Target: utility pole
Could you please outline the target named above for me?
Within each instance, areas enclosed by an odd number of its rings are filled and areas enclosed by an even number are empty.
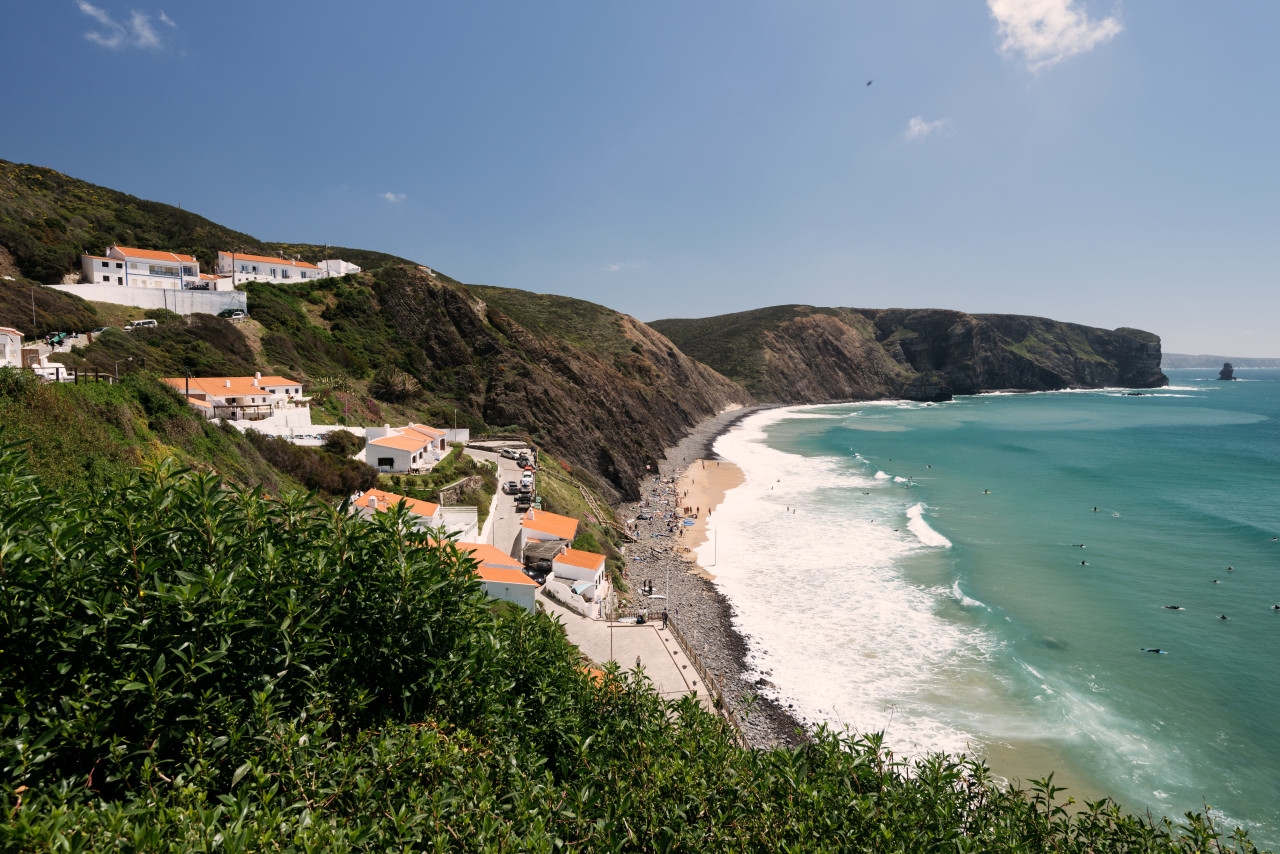
[[[34,339],[37,333],[36,324],[36,315],[34,295],[35,295],[35,287],[33,284],[31,291],[32,321],[33,325],[32,328],[31,337]]]

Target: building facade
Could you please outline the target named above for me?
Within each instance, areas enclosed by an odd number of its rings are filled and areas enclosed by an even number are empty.
[[[216,271],[219,276],[230,277],[234,284],[254,281],[286,284],[318,279],[326,277],[317,265],[294,259],[219,251]]]
[[[105,256],[82,255],[82,274],[87,284],[107,284],[125,287],[154,288],[177,290],[206,290],[211,288],[210,282],[201,276],[198,259],[190,255],[116,246],[111,246]]]

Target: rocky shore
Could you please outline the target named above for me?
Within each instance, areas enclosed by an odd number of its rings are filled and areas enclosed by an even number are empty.
[[[666,607],[672,619],[706,666],[722,683],[725,696],[732,705],[749,743],[756,747],[799,744],[805,739],[802,725],[782,706],[757,694],[759,686],[746,675],[747,640],[734,629],[732,606],[695,562],[678,527],[674,532],[666,516],[680,505],[678,483],[681,473],[698,460],[716,458],[712,449],[715,439],[739,420],[765,407],[748,407],[725,412],[702,422],[674,447],[668,449],[657,473],[642,482],[642,501],[620,505],[618,509],[623,519],[632,520],[638,541],[626,547],[627,579],[634,603],[656,617]],[[647,598],[640,588],[651,581],[654,594],[670,596],[667,600]]]

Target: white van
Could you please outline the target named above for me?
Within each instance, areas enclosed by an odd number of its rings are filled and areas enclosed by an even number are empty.
[[[154,327],[158,326],[158,322],[153,319],[141,319],[131,321],[124,327],[124,331],[131,331],[135,329]]]

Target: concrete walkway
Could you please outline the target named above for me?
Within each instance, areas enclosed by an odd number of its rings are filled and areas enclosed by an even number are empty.
[[[687,694],[695,694],[708,710],[712,709],[709,694],[692,664],[688,660],[670,632],[660,628],[660,620],[637,626],[633,623],[599,621],[583,618],[545,597],[540,590],[536,598],[544,609],[565,627],[568,640],[594,661],[602,663],[614,660],[625,670],[635,669],[637,656],[645,675],[664,698],[674,699]]]

